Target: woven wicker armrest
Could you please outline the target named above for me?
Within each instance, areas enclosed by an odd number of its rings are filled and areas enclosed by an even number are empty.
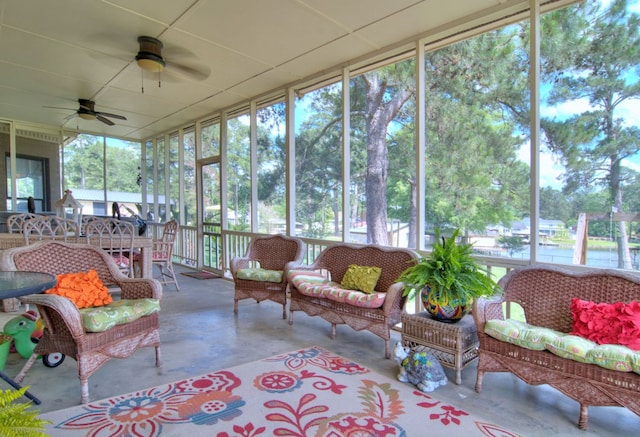
[[[237,274],[238,271],[245,268],[249,268],[252,260],[248,257],[235,257],[231,259],[230,264],[230,269],[233,277],[236,278]]]
[[[31,295],[23,296],[19,298],[23,303],[37,305],[44,305],[52,308],[60,314],[72,336],[78,338],[86,334],[85,333],[80,313],[74,302],[67,298],[53,294],[33,294]]]
[[[119,281],[118,285],[121,289],[121,299],[131,299],[152,298],[161,300],[162,296],[162,285],[156,279],[144,278],[127,278]]]
[[[477,329],[479,333],[483,333],[485,324],[488,320],[497,319],[505,319],[502,305],[505,301],[505,295],[495,295],[490,297],[483,297],[474,299],[472,312]]]
[[[383,306],[383,310],[386,315],[390,314],[393,309],[402,309],[406,300],[406,297],[402,295],[404,288],[404,283],[395,283],[386,291],[386,295],[385,300]]]

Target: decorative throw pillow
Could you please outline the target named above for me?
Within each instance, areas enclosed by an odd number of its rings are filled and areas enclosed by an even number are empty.
[[[381,274],[381,268],[374,266],[368,266],[350,265],[344,275],[341,282],[341,287],[348,289],[361,291],[369,294],[374,292],[376,285]]]
[[[621,302],[609,303],[596,303],[575,298],[571,302],[571,310],[573,321],[571,334],[580,336],[600,344],[617,344],[626,346],[634,350],[640,350],[640,304],[636,301],[626,304]]]
[[[58,275],[56,286],[46,291],[47,294],[54,294],[66,297],[74,302],[78,308],[85,308],[99,306],[108,304],[112,302],[112,297],[109,293],[107,287],[103,284],[95,270],[89,270],[87,273],[83,272],[62,274]]]

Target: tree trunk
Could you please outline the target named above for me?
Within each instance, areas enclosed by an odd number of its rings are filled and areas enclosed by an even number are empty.
[[[389,244],[387,225],[387,203],[386,192],[389,160],[386,141],[387,127],[411,94],[404,87],[394,91],[392,98],[386,102],[385,96],[388,91],[386,81],[378,74],[365,74],[366,93],[365,112],[367,143],[367,167],[365,176],[367,243],[385,245]]]

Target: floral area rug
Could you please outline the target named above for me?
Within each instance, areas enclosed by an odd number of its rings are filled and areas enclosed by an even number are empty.
[[[76,407],[42,414],[41,418],[52,421],[46,431],[52,436],[94,436],[98,437],[167,436],[263,437],[272,436],[303,437],[308,436],[339,437],[348,436],[369,437],[414,436],[492,436],[509,437],[517,435],[436,398],[437,392],[427,394],[419,391],[413,386],[376,373],[359,364],[318,347],[303,349],[172,383],[126,394]]]

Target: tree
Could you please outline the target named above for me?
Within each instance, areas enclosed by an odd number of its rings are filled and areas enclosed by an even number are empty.
[[[523,241],[521,237],[517,236],[511,236],[503,235],[498,237],[496,241],[502,248],[506,249],[510,257],[513,257],[514,254],[520,252],[524,250],[525,243]]]
[[[389,163],[387,141],[387,133],[389,125],[394,119],[404,105],[415,93],[412,73],[413,69],[413,62],[399,63],[358,76],[364,87],[365,97],[364,114],[367,148],[367,164],[365,174],[366,211],[367,233],[367,242],[375,244],[388,245],[387,216],[387,184]]]
[[[527,58],[523,43],[527,29],[514,25],[448,46],[428,54],[425,58],[426,120],[427,135],[426,144],[426,187],[427,221],[430,226],[460,228],[466,231],[484,231],[487,225],[502,223],[509,225],[528,211],[529,167],[518,159],[516,152],[525,140],[524,135],[528,111],[528,85],[526,71]]]
[[[569,102],[584,102],[581,106],[588,108],[565,119],[547,118],[541,120],[546,146],[554,153],[560,156],[565,167],[563,192],[569,192],[585,186],[595,185],[607,188],[610,203],[617,212],[624,212],[624,187],[627,175],[622,162],[640,151],[640,129],[626,124],[619,113],[621,105],[631,99],[640,99],[639,65],[640,61],[640,19],[636,14],[628,13],[626,0],[615,0],[603,11],[599,2],[586,2],[544,17],[543,24],[543,71],[546,82],[552,84],[547,101],[551,105]],[[618,268],[632,268],[627,238],[626,223],[619,221],[617,234]]]

